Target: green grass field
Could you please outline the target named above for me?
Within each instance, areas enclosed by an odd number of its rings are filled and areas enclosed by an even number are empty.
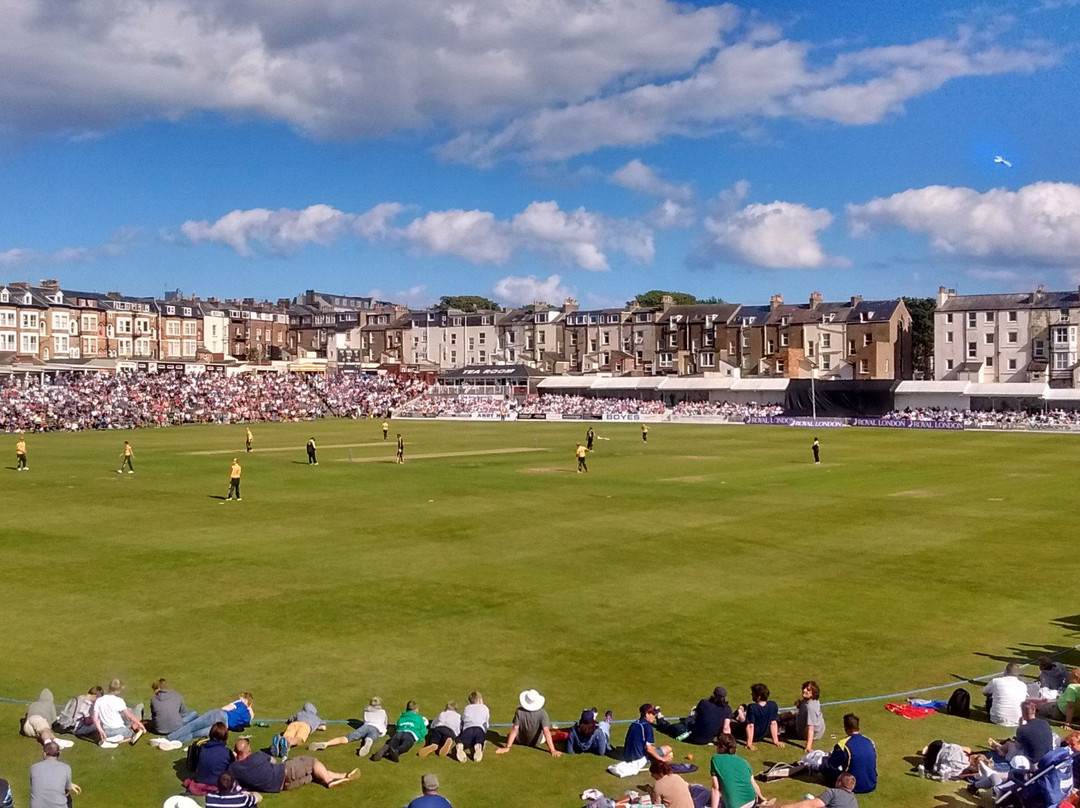
[[[519,690],[534,687],[546,695],[553,719],[568,723],[590,705],[630,719],[645,700],[676,716],[723,683],[736,703],[747,699],[751,682],[765,681],[783,708],[809,677],[821,683],[823,703],[877,696],[994,672],[1007,660],[1069,649],[1080,620],[1068,592],[1080,566],[1072,558],[1072,497],[1077,438],[1067,435],[943,433],[851,429],[822,431],[822,466],[812,465],[808,429],[654,425],[645,446],[635,425],[593,424],[600,435],[587,475],[574,473],[574,447],[586,424],[395,422],[385,444],[376,422],[328,421],[311,424],[255,426],[255,453],[243,456],[243,426],[28,437],[29,474],[4,470],[5,512],[0,544],[3,567],[0,697],[32,700],[45,685],[62,701],[116,675],[127,681],[127,702],[149,701],[149,682],[162,675],[200,712],[253,690],[257,718],[288,716],[311,699],[328,718],[355,718],[372,693],[383,696],[392,719],[410,697],[426,716],[481,689],[497,723],[510,720]],[[400,763],[358,761],[351,746],[318,753],[332,769],[362,768],[360,782],[333,793],[315,786],[267,799],[264,805],[359,805],[397,808],[419,793],[419,775],[433,769],[454,806],[574,807],[587,786],[615,795],[646,777],[617,781],[594,756],[558,759],[524,748],[477,764],[409,757]],[[862,806],[970,805],[960,787],[914,778],[905,757],[932,738],[983,744],[992,725],[942,716],[905,722],[875,700],[854,705],[879,752],[880,787]],[[84,742],[64,754],[84,792],[76,806],[151,808],[179,790],[180,753],[161,753],[143,743],[106,752]],[[19,704],[3,703],[0,771],[27,805],[27,770],[40,748],[16,732]],[[233,454],[244,464],[243,503],[222,503]],[[766,761],[796,759],[802,750],[762,745],[746,755],[756,770]],[[792,800],[818,787],[791,780],[763,787],[766,795]],[[116,474],[125,437],[134,445],[137,474]],[[703,767],[690,780],[707,782],[708,750],[675,744]],[[840,718],[851,706],[827,706],[828,732],[842,735]],[[303,445],[313,435],[320,446],[319,467],[306,466]],[[406,465],[393,465],[395,431],[407,440]],[[266,746],[276,726],[253,729],[255,743]],[[14,468],[14,435],[3,467]]]

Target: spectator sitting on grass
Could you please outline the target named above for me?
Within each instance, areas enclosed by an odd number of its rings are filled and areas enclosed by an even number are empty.
[[[606,715],[604,722],[597,722],[597,712],[594,708],[583,711],[578,722],[569,730],[566,745],[566,754],[585,753],[589,752],[601,756],[605,756],[610,748],[610,727],[611,715],[610,710]]]
[[[805,751],[812,751],[814,740],[824,737],[826,729],[824,718],[821,711],[819,687],[815,681],[809,680],[802,684],[801,697],[795,701],[795,711],[786,711],[779,716],[779,722],[782,727],[786,727],[788,733],[794,732],[792,737],[805,741]]]
[[[344,736],[339,736],[324,742],[311,743],[308,747],[310,751],[320,751],[332,746],[342,745],[358,741],[362,741],[361,745],[357,750],[356,754],[361,757],[367,756],[376,740],[387,734],[388,716],[383,706],[382,699],[378,696],[373,696],[363,711],[363,721],[361,725]]]
[[[43,745],[50,742],[56,743],[59,748],[68,748],[74,745],[74,741],[56,738],[52,725],[57,721],[57,715],[54,697],[52,691],[46,688],[41,691],[37,700],[29,704],[21,725],[22,734],[36,739]]]
[[[108,693],[100,697],[95,701],[92,714],[94,724],[100,738],[99,745],[103,748],[114,748],[121,742],[135,744],[146,731],[141,719],[142,713],[142,705],[137,705],[134,711],[129,709],[120,694],[124,688],[124,683],[119,679],[112,679],[109,684]]]
[[[1021,705],[1028,696],[1027,686],[1018,678],[1022,667],[1016,662],[1010,662],[1006,667],[1003,675],[993,678],[983,689],[983,694],[989,697],[989,716],[992,723],[1007,727],[1017,727],[1021,716]]]
[[[205,801],[206,808],[252,808],[262,801],[262,793],[244,791],[238,788],[232,775],[224,771],[215,782],[216,790],[207,794]]]
[[[312,756],[302,756],[288,759],[283,763],[275,763],[270,755],[261,751],[253,752],[247,739],[242,738],[234,746],[235,761],[230,765],[229,772],[243,790],[267,793],[275,793],[294,790],[314,781],[329,788],[343,786],[359,777],[359,769],[354,769],[347,773],[333,772]]]
[[[534,747],[543,739],[550,754],[554,757],[560,757],[563,753],[556,750],[551,732],[551,721],[544,707],[545,697],[533,688],[519,693],[519,707],[514,711],[513,724],[508,734],[506,746],[496,750],[496,754],[506,754],[516,742],[528,747]]]
[[[228,726],[223,722],[217,722],[210,727],[208,739],[199,749],[194,781],[207,786],[216,786],[221,775],[227,771],[234,759],[233,754],[228,745]]]
[[[400,755],[406,753],[418,741],[425,736],[428,720],[418,712],[418,705],[416,701],[409,701],[395,724],[395,733],[370,757],[374,761],[379,761],[385,756],[395,763],[399,761]]]
[[[730,734],[733,713],[728,701],[727,690],[722,686],[716,686],[708,699],[701,699],[689,715],[674,722],[667,721],[661,712],[657,714],[655,726],[657,730],[678,740],[697,745],[712,744],[719,733]]]
[[[763,683],[756,683],[751,686],[752,702],[748,705],[741,707],[735,721],[740,722],[744,732],[747,749],[753,750],[755,740],[764,739],[767,734],[778,748],[786,745],[779,740],[778,720],[779,710],[776,702],[770,699],[770,689]]]
[[[654,724],[656,720],[656,708],[651,704],[647,703],[640,706],[639,710],[640,718],[629,725],[623,749],[623,760],[628,763],[638,764],[638,771],[645,768],[654,760],[660,760],[668,762],[672,761],[672,750],[670,746],[663,746],[657,747],[655,743]]]
[[[736,754],[737,746],[734,736],[728,734],[720,734],[715,741],[716,754],[711,758],[710,769],[712,786],[711,799],[711,808],[719,808],[720,804],[727,808],[752,808],[764,800],[749,763]]]
[[[282,759],[287,758],[291,748],[305,743],[312,732],[325,728],[325,722],[318,716],[317,709],[313,703],[307,702],[300,711],[291,717],[287,723],[284,733],[274,736],[271,743],[271,755]]]
[[[478,763],[482,761],[486,742],[486,738],[490,723],[490,709],[484,704],[482,694],[478,691],[474,691],[469,694],[469,703],[465,708],[462,714],[462,729],[459,736],[455,754],[458,761],[463,763],[467,761],[466,754],[470,749],[473,754],[473,760]]]

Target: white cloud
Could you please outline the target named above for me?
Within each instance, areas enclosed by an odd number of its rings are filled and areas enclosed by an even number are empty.
[[[648,219],[653,226],[659,229],[686,228],[691,226],[697,220],[697,213],[693,207],[672,200],[668,198],[649,214]]]
[[[1080,253],[1080,186],[1067,183],[1040,182],[1016,190],[994,189],[983,193],[967,188],[936,186],[912,189],[847,208],[853,234],[858,235],[874,228],[897,227],[928,235],[934,248],[941,252],[981,258],[1020,260],[1050,265],[1074,266]]]
[[[813,209],[801,204],[778,201],[767,204],[754,203],[739,208],[749,191],[748,183],[741,181],[716,197],[712,212],[704,221],[705,238],[698,250],[698,259],[705,263],[713,263],[719,260],[734,261],[765,268],[817,268],[827,265],[846,265],[846,259],[828,256],[819,240],[819,234],[833,222],[833,216],[826,209]]]
[[[348,232],[365,241],[384,241],[432,255],[458,257],[473,263],[502,266],[518,253],[529,252],[558,259],[562,263],[593,271],[609,270],[609,254],[617,251],[638,262],[652,261],[655,251],[652,229],[642,222],[609,218],[582,208],[563,212],[555,201],[534,202],[507,221],[496,218],[490,211],[453,209],[429,212],[398,228],[392,222],[405,208],[397,202],[382,203],[361,214],[344,212],[326,205],[313,205],[303,210],[282,209],[275,211],[260,208],[232,211],[214,222],[189,220],[181,225],[180,233],[192,243],[212,242],[227,245],[244,257],[252,257],[255,245],[276,253],[290,253],[309,243],[330,245]]]
[[[119,256],[135,245],[142,232],[141,228],[125,227],[117,230],[109,240],[102,245],[65,247],[51,252],[46,252],[24,248],[15,248],[0,252],[0,267],[7,268],[23,266],[36,263],[77,263]]]
[[[654,169],[635,158],[611,174],[610,181],[615,184],[628,189],[655,196],[663,197],[672,201],[685,203],[692,199],[693,191],[689,184],[677,184],[664,181]]]
[[[520,306],[535,302],[546,302],[557,305],[567,298],[573,296],[572,291],[563,285],[560,275],[554,274],[544,279],[538,279],[534,275],[524,276],[509,276],[501,279],[493,286],[493,294],[497,300],[509,306]]]
[[[176,118],[198,110],[245,114],[285,121],[303,131],[329,137],[377,136],[400,130],[426,130],[439,121],[454,127],[487,123],[543,106],[579,102],[616,83],[687,71],[714,47],[720,34],[738,16],[730,6],[695,8],[662,0],[621,0],[617,2],[466,0],[447,4],[416,0],[380,3],[333,0],[156,0],[152,3],[80,0],[7,0],[0,42],[0,104],[8,132],[87,134],[146,119]]]
[[[289,253],[308,243],[330,244],[349,228],[356,219],[355,215],[341,212],[328,205],[316,204],[302,210],[282,209],[274,211],[266,209],[234,210],[212,223],[205,221],[187,221],[181,227],[181,232],[193,243],[208,241],[226,244],[242,256],[249,257],[253,254],[249,242],[255,241],[278,253]]]
[[[432,212],[412,222],[400,233],[405,239],[433,255],[456,255],[474,263],[500,265],[506,262],[514,250],[505,224],[498,222],[492,213],[486,211],[447,210]]]
[[[954,39],[928,39],[905,45],[857,50],[839,54],[831,63],[817,64],[811,62],[812,44],[771,38],[777,31],[768,27],[756,27],[742,39],[719,46],[689,74],[681,73],[665,79],[635,83],[581,102],[549,107],[515,118],[500,129],[473,128],[448,141],[441,151],[447,158],[485,166],[502,159],[563,160],[604,147],[630,147],[656,143],[670,136],[704,136],[718,131],[754,129],[763,121],[784,118],[826,121],[846,125],[866,125],[902,111],[905,102],[938,89],[948,81],[961,77],[1032,71],[1056,62],[1057,56],[1044,47],[1010,51],[963,32]]]
[[[9,268],[21,266],[33,261],[38,255],[35,251],[23,248],[11,248],[0,253],[0,267]]]

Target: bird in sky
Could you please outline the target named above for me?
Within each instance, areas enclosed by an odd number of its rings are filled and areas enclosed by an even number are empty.
[[[993,158],[994,163],[1002,164],[1007,167],[1012,168],[1012,163],[1000,155],[998,155]]]

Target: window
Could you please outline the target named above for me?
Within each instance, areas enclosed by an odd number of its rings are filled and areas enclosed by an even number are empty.
[[[945,342],[950,344],[954,342],[954,333],[951,331],[947,331],[946,334]]]
[[[98,340],[96,336],[92,337],[84,337],[84,349],[85,353],[97,355],[98,351]]]
[[[601,335],[601,344],[605,346],[610,345],[610,333],[605,331]]]
[[[456,345],[457,343],[457,334],[455,333],[451,333],[450,336],[450,344],[452,345]]]
[[[150,325],[148,320],[141,318],[135,321],[135,332],[141,334],[150,334]]]
[[[953,370],[954,368],[954,360],[950,359],[946,359],[946,369],[949,370]]]
[[[807,345],[807,356],[812,358],[815,354],[815,344],[812,342]]]
[[[541,330],[537,336],[538,345],[542,345],[546,344],[546,332]]]
[[[36,354],[38,351],[38,334],[23,334],[21,338],[21,352],[25,354]]]
[[[784,360],[780,359],[776,361],[775,370],[777,374],[784,374],[786,369]]]
[[[16,312],[11,310],[6,311],[0,311],[0,327],[14,328],[17,324]]]
[[[946,316],[946,322],[950,324],[953,323],[953,314],[951,313],[947,313]]]
[[[831,348],[831,333],[827,332],[823,332],[820,336],[820,343],[822,348],[826,349]]]
[[[475,338],[473,337],[469,337],[468,344],[468,350],[472,352],[475,348]]]
[[[767,354],[771,354],[775,353],[775,342],[772,340],[768,340],[767,347]]]
[[[1016,344],[1018,341],[1018,332],[1014,331],[1010,331],[1007,335],[1007,342],[1011,344]]]
[[[749,334],[743,334],[741,338],[741,347],[747,350],[750,346],[750,338]]]
[[[672,354],[668,352],[663,352],[658,355],[658,363],[660,367],[671,367],[672,363]]]
[[[1038,358],[1045,358],[1045,341],[1040,339],[1032,341],[1032,349],[1033,357]]]
[[[38,326],[38,316],[36,312],[22,312],[20,319],[20,327],[24,329],[29,329],[31,328],[36,329]]]
[[[977,312],[968,312],[968,327],[975,327],[977,324]]]
[[[986,344],[990,345],[994,344],[994,333],[986,333],[984,336],[984,340]]]
[[[456,351],[452,351],[450,353],[451,361],[452,365],[457,363],[457,353]]]
[[[9,352],[15,352],[17,344],[15,332],[4,332],[0,334],[0,351]]]
[[[1008,322],[1017,322],[1017,311],[1009,311],[1007,314],[1007,318]]]
[[[856,343],[853,339],[848,341],[848,355],[852,355],[856,353]]]
[[[610,353],[606,351],[601,353],[601,365],[606,366],[610,364]]]
[[[578,343],[578,335],[576,331],[570,331],[569,336],[569,346],[576,347]]]
[[[482,331],[478,336],[478,341],[479,345],[486,345],[486,334]]]
[[[867,359],[861,359],[859,362],[859,374],[869,374],[869,364]]]
[[[863,335],[863,345],[864,347],[872,345],[873,341],[873,337],[871,333],[867,333]]]
[[[995,318],[994,317],[994,312],[985,312],[985,323],[993,323]]]
[[[781,347],[788,347],[790,343],[789,334],[786,332],[780,334],[780,343]]]
[[[1017,358],[1010,358],[1008,361],[1008,370],[1017,370]]]
[[[1071,364],[1071,356],[1067,353],[1054,353],[1053,358],[1053,370],[1067,370]]]
[[[712,352],[704,352],[700,354],[700,364],[704,367],[713,367],[715,364],[715,354]]]
[[[823,354],[821,357],[820,363],[821,369],[827,371],[831,370],[831,356]]]
[[[197,323],[193,321],[187,321],[183,323],[183,336],[197,336]]]
[[[992,356],[987,356],[984,361],[985,367],[990,368],[994,367],[994,361]]]
[[[181,345],[181,341],[178,339],[167,339],[166,344],[167,356],[174,357],[180,355]]]
[[[180,336],[181,326],[179,321],[171,320],[166,322],[166,336]]]
[[[967,344],[967,355],[969,359],[973,359],[977,358],[977,343],[973,341],[969,341]]]
[[[479,362],[482,364],[486,363],[487,359],[487,352],[484,350],[479,350]]]
[[[677,347],[678,343],[678,333],[670,333],[668,339],[668,347]]]

